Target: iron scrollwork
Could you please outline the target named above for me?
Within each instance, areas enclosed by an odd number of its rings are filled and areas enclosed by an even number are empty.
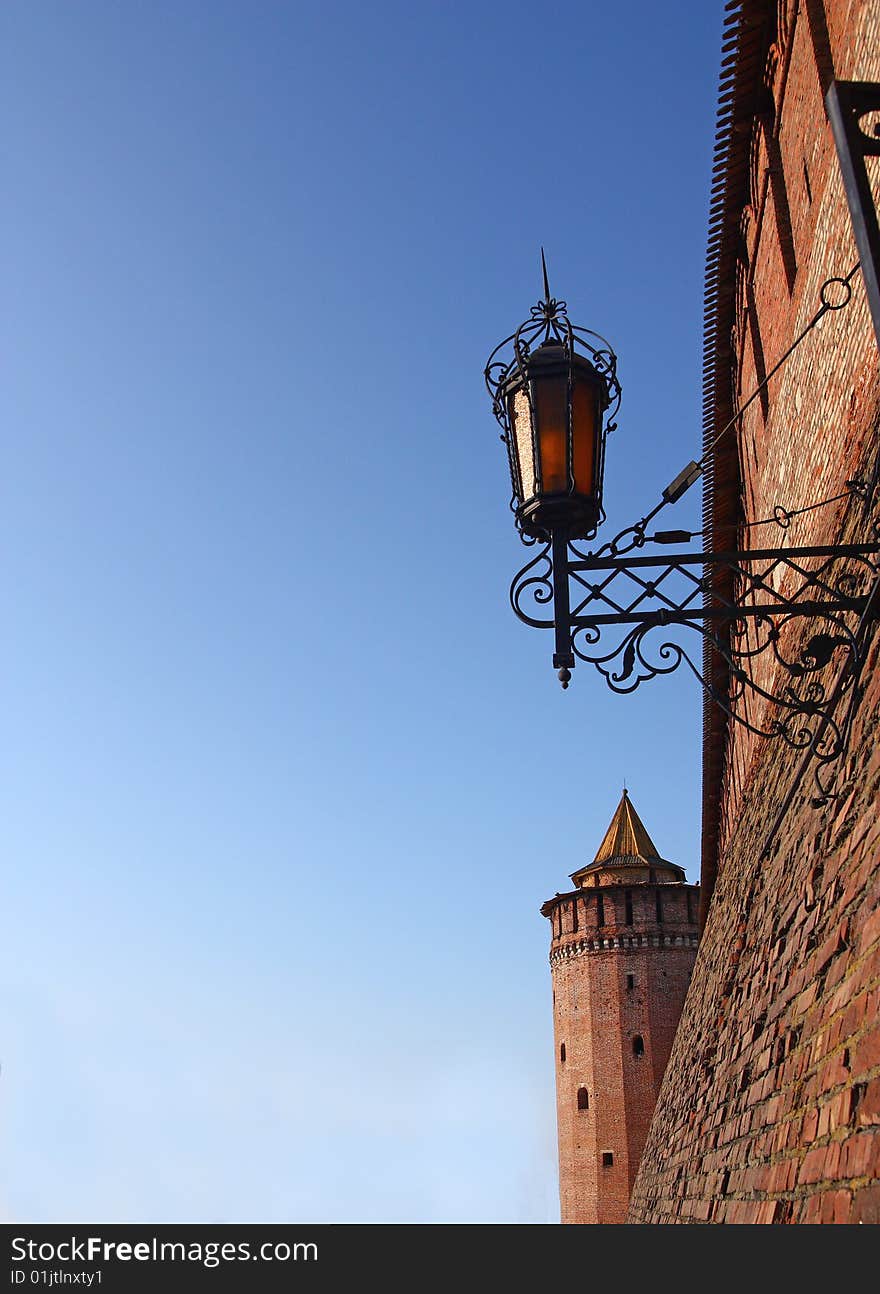
[[[553,547],[549,540],[516,576],[511,587],[511,604],[518,617],[532,627],[556,629],[558,647],[562,627],[554,613],[556,588],[563,579],[568,587],[567,635],[574,658],[594,666],[614,692],[633,693],[642,683],[686,665],[707,693],[736,722],[762,738],[778,738],[796,750],[812,749],[818,803],[827,800],[830,785],[823,775],[846,748],[868,630],[880,599],[880,534],[875,523],[870,542],[854,545],[748,549],[734,552],[658,552],[639,522],[593,553],[584,553],[571,541],[565,547],[564,569],[554,569]],[[688,630],[707,640],[728,666],[730,689],[722,696],[702,669],[703,652],[693,652],[677,630]],[[733,576],[734,597],[722,597],[715,592],[720,572]],[[777,508],[771,520],[785,531],[797,513]],[[807,639],[796,628],[807,616],[812,621]],[[848,495],[865,494],[859,482],[849,482]],[[570,670],[558,671],[563,687],[569,686]],[[679,532],[665,532],[661,544]]]

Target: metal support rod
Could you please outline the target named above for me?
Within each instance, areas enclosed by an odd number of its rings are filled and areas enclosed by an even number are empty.
[[[575,661],[571,641],[571,622],[569,584],[569,570],[567,554],[568,544],[568,534],[564,528],[555,528],[552,533],[553,596],[555,632],[555,652],[553,658],[553,667],[561,672],[570,670],[574,667]],[[563,678],[563,683],[567,686],[567,679]]]
[[[569,622],[573,628],[588,628],[592,626],[638,624],[666,626],[717,621],[727,622],[750,619],[763,619],[776,615],[789,619],[795,616],[826,616],[831,613],[848,612],[861,616],[867,604],[867,597],[838,597],[833,600],[802,600],[774,603],[756,603],[749,606],[737,605],[706,608],[701,605],[691,608],[673,606],[669,609],[661,608],[648,611],[624,611],[604,614],[570,615]]]
[[[870,310],[877,339],[880,346],[880,224],[865,161],[867,156],[880,156],[880,139],[869,136],[860,128],[860,118],[870,111],[880,111],[880,82],[851,82],[834,80],[826,93],[826,107],[835,142]]]
[[[640,556],[606,557],[571,561],[568,565],[571,572],[583,571],[690,565],[743,565],[754,560],[783,560],[804,559],[814,557],[832,557],[861,556],[880,553],[880,542],[858,545],[825,545],[781,548],[751,549],[701,553],[697,552],[652,554]]]

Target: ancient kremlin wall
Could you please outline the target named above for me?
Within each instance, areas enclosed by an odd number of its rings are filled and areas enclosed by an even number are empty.
[[[692,979],[632,1195],[630,1223],[875,1223],[880,1221],[880,743],[880,633],[873,632],[847,754],[828,771],[832,795],[822,806],[802,752],[730,724],[722,709],[707,705],[705,728],[702,892],[705,922]],[[706,332],[706,447],[818,311],[823,281],[848,275],[858,261],[834,143],[825,113],[824,94],[831,79],[880,81],[880,2],[869,0],[737,0],[728,7],[707,283]],[[775,524],[744,529],[782,506],[790,512],[847,492],[850,480],[873,481],[878,452],[878,351],[859,272],[854,273],[849,305],[826,313],[715,448],[705,495],[713,548],[852,542],[867,537],[868,509],[858,494],[792,518],[784,535]],[[782,648],[793,651],[818,629],[798,621]],[[745,698],[739,710],[758,727],[769,719],[765,708]],[[774,683],[772,652],[753,662],[759,682]],[[727,685],[722,661],[708,661],[717,688]]]
[[[554,896],[540,910],[550,921],[559,1154],[561,1221],[565,1223],[622,1223],[689,982],[698,940],[698,888],[686,883],[683,869],[661,858],[625,791],[593,862],[571,875],[575,890]]]

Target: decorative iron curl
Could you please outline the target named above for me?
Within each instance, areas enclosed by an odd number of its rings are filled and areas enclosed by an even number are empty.
[[[540,607],[553,602],[552,565],[550,554],[550,542],[543,544],[540,551],[518,572],[511,583],[509,596],[512,610],[523,623],[536,628],[553,628],[554,618],[537,619],[524,609],[522,599],[529,597]]]
[[[572,648],[577,659],[594,666],[614,693],[632,693],[645,681],[674,672],[683,663],[731,720],[760,738],[778,738],[794,750],[811,752],[816,805],[827,802],[830,795],[830,768],[846,751],[862,657],[859,638],[840,611],[815,609],[811,614],[825,625],[790,654],[781,648],[787,628],[800,614],[796,611],[754,616],[750,622],[752,634],[747,633],[745,621],[738,621],[738,631],[726,638],[706,622],[680,619],[665,610],[636,625],[578,624],[572,633]],[[709,641],[728,666],[730,683],[726,694],[720,694],[683,644],[667,638],[655,642],[656,631],[667,632],[671,624],[690,629]],[[753,661],[768,652],[784,676],[775,671],[773,688],[762,686],[754,676]],[[769,713],[762,723],[751,720],[742,702],[751,693],[765,702]],[[845,659],[837,672],[838,684],[830,690],[821,675],[842,653]],[[626,631],[608,647],[604,632],[624,627]],[[853,692],[842,718],[836,714],[841,700],[849,692]]]
[[[572,544],[571,546],[579,559],[586,560],[607,556],[614,557],[622,556],[627,553],[643,547],[646,542],[646,529],[651,517],[647,517],[634,524],[625,528],[614,537],[595,550],[585,553]]]
[[[659,620],[633,626],[612,649],[604,654],[587,652],[586,647],[600,645],[602,637],[602,627],[594,625],[579,626],[572,636],[573,651],[580,660],[594,665],[612,690],[619,694],[627,694],[636,690],[641,683],[657,676],[673,673],[684,660],[699,677],[699,673],[685,650],[680,644],[668,641],[652,647],[657,659],[651,662],[643,652],[645,638],[660,625]]]
[[[584,352],[605,384],[607,403],[604,416],[604,434],[616,430],[615,420],[620,405],[621,388],[617,374],[617,357],[608,340],[595,331],[572,323],[568,316],[566,302],[549,296],[531,308],[530,317],[492,350],[484,370],[484,379],[492,401],[494,415],[502,428],[502,437],[509,450],[511,430],[503,392],[514,378],[524,380],[529,357],[537,345],[553,340],[561,345],[569,357]]]

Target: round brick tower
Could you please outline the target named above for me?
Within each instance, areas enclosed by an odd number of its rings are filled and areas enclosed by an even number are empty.
[[[625,791],[593,862],[571,875],[575,889],[547,901],[540,910],[550,921],[556,1071],[561,1219],[563,1223],[622,1223],[693,968],[698,938],[698,887],[686,883],[684,869],[661,858]]]

